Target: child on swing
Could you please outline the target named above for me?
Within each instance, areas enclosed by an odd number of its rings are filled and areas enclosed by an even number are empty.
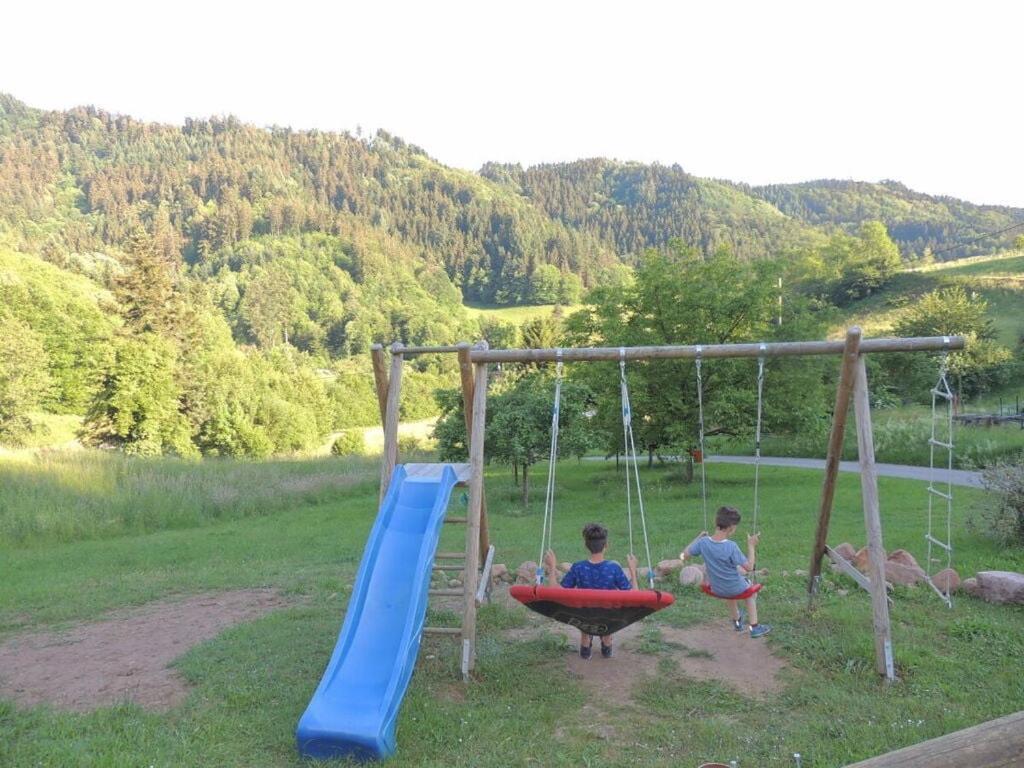
[[[760,534],[747,535],[748,555],[744,556],[737,544],[730,539],[735,532],[741,519],[739,511],[734,508],[722,506],[717,512],[715,518],[716,532],[710,536],[705,532],[681,553],[680,557],[685,563],[686,557],[702,556],[705,564],[706,579],[715,595],[728,601],[735,631],[743,631],[743,617],[738,600],[730,597],[740,595],[751,587],[751,582],[739,573],[750,574],[754,570],[756,550]],[[750,621],[750,637],[755,638],[761,637],[771,631],[770,625],[758,623],[756,594],[746,598],[747,609]]]
[[[585,546],[591,554],[588,559],[575,562],[560,582],[562,588],[625,590],[637,588],[637,558],[632,554],[628,555],[627,562],[629,573],[629,578],[618,563],[605,559],[607,547],[608,531],[603,525],[591,523],[585,526],[582,531]],[[549,583],[557,583],[557,560],[553,550],[548,550],[545,556],[545,564]],[[579,653],[581,658],[587,659],[591,658],[593,636],[581,632]],[[601,636],[601,653],[603,658],[610,658],[612,654],[612,641],[610,636]]]

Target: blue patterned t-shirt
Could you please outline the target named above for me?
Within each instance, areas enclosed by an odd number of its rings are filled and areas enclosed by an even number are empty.
[[[616,561],[605,560],[598,563],[594,563],[588,560],[582,560],[573,564],[561,583],[562,588],[573,588],[619,590],[627,590],[632,589],[632,584],[620,565]]]

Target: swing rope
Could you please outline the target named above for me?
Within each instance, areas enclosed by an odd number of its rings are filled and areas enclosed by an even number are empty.
[[[698,409],[698,449],[700,453],[701,481],[701,497],[703,517],[703,531],[708,532],[707,483],[706,478],[705,425],[704,420],[703,397],[702,356],[702,346],[697,344],[695,358],[697,387]]]
[[[654,590],[654,574],[645,515],[632,422],[632,413],[625,367],[625,349],[620,347],[620,383],[621,405],[626,461],[627,517],[628,525],[630,554],[634,553],[633,542],[632,499],[629,470],[631,461],[633,468],[633,476],[635,480],[637,501],[648,568],[648,577],[650,589]]]
[[[952,607],[952,601],[948,592],[937,587],[932,581],[932,567],[933,545],[946,551],[946,568],[952,568],[952,534],[951,525],[953,498],[952,476],[953,462],[953,417],[952,410],[954,395],[948,383],[948,353],[943,353],[937,383],[932,389],[932,409],[931,436],[928,442],[930,452],[927,516],[927,552],[926,573],[928,582],[948,607]],[[933,522],[935,501],[936,497],[944,499],[946,508],[946,538],[943,542],[934,536]],[[935,487],[935,456],[936,448],[942,448],[947,451],[946,472],[946,490],[942,491]],[[939,440],[937,430],[939,398],[945,400],[946,441]],[[944,341],[950,342],[947,336]]]
[[[537,561],[536,580],[537,585],[543,584],[545,579],[544,566],[544,556],[546,551],[551,548],[552,538],[554,506],[555,476],[558,452],[561,391],[563,373],[562,352],[560,348],[556,352],[556,374],[555,391],[552,409],[551,432],[549,451],[549,461],[540,553]]]
[[[752,530],[756,535],[759,531],[758,523],[759,503],[759,474],[761,459],[761,441],[763,406],[763,389],[765,373],[765,360],[764,355],[766,348],[763,342],[760,347],[761,356],[758,357],[757,388],[757,401],[755,435],[753,509],[753,521]]]

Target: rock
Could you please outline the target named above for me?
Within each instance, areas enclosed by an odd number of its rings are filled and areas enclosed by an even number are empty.
[[[977,589],[977,595],[988,602],[1002,604],[1024,604],[1024,574],[1006,571],[984,571],[976,573]]]
[[[665,560],[659,561],[655,567],[655,571],[658,576],[667,576],[683,567],[683,561],[680,559],[669,559]]]
[[[856,552],[853,562],[854,566],[863,573],[868,573],[870,559],[867,546],[865,546]],[[883,551],[883,557],[885,556],[884,549]]]
[[[903,549],[896,549],[888,556],[887,560],[890,562],[894,562],[911,567],[920,568],[919,564],[913,556],[907,551]]]
[[[491,578],[493,582],[503,581],[508,574],[508,569],[506,565],[501,563],[492,564],[491,574]]]
[[[962,581],[961,588],[966,593],[976,597],[980,597],[980,592],[977,578],[971,577]]]
[[[939,589],[947,594],[951,594],[955,593],[961,584],[961,580],[957,572],[953,568],[948,568],[940,571],[932,577],[933,584]]]
[[[857,554],[857,550],[848,542],[843,542],[833,549],[835,553],[844,559],[849,562],[853,562]]]
[[[562,573],[568,573],[572,566],[572,564],[568,562],[562,562],[557,565],[558,570]]]
[[[906,565],[898,561],[888,560],[885,563],[885,579],[894,585],[911,586],[925,580],[926,576],[923,570],[917,566]]]
[[[533,561],[525,561],[516,569],[516,583],[521,584],[532,584],[536,582],[537,568],[537,564]]]
[[[805,577],[809,575],[808,571],[800,569],[793,570],[793,575],[799,577]]]
[[[789,576],[790,575],[789,572],[784,570],[781,575],[784,577],[784,578]]]
[[[448,581],[448,587],[452,588],[459,587],[463,586],[463,583],[460,579],[454,578]]]
[[[681,570],[679,576],[679,581],[681,585],[698,585],[704,581],[704,572],[700,567],[692,565],[690,566],[684,566]]]

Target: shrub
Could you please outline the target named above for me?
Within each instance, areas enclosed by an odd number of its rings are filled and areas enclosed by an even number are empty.
[[[419,452],[427,449],[424,445],[415,435],[400,435],[398,439],[398,449],[400,455]]]
[[[1014,459],[1001,461],[986,468],[982,473],[983,486],[992,494],[992,500],[978,512],[976,518],[972,518],[972,527],[995,539],[1003,546],[1024,546],[1024,460],[1024,455]]]
[[[349,429],[344,431],[337,437],[332,446],[331,451],[332,455],[342,456],[363,455],[366,451],[364,431],[360,429]]]

